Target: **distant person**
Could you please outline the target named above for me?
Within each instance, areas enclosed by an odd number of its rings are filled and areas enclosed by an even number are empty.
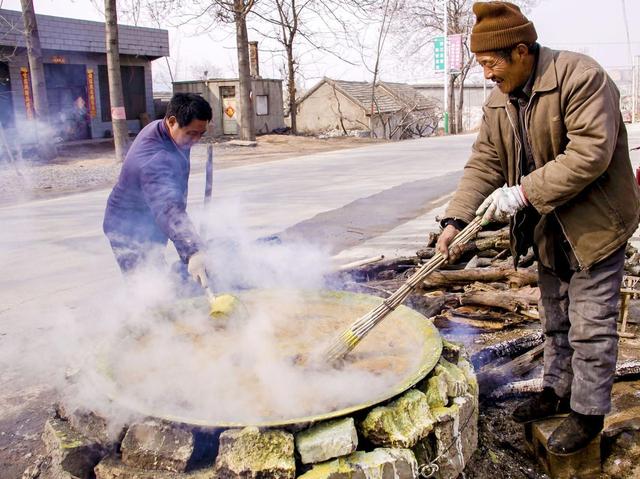
[[[523,424],[561,413],[570,413],[549,436],[548,449],[557,454],[570,454],[586,446],[603,429],[604,415],[610,411],[618,342],[617,328],[618,304],[625,257],[625,245],[638,226],[640,199],[629,157],[626,132],[619,106],[619,91],[601,65],[586,55],[540,47],[534,26],[515,5],[507,2],[477,2],[472,6],[476,17],[469,44],[486,77],[497,84],[485,105],[481,126],[458,188],[445,213],[437,250],[447,257],[449,244],[460,230],[478,214],[487,222],[510,222],[511,246],[515,262],[532,246],[538,261],[541,318],[545,338],[543,391],[515,408],[513,419]],[[460,253],[459,248],[452,248],[452,262]]]
[[[149,262],[163,261],[162,252],[169,239],[173,242],[182,263],[193,280],[205,287],[208,282],[204,245],[186,211],[188,183],[190,171],[190,149],[203,136],[212,117],[211,107],[201,96],[190,93],[178,93],[173,96],[168,105],[164,119],[154,121],[142,129],[131,146],[125,158],[119,178],[108,199],[103,224],[103,229],[110,243],[121,271],[126,274],[133,271]]]

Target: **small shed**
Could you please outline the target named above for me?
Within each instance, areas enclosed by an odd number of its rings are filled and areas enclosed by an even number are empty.
[[[325,77],[297,101],[297,124],[299,132],[315,134],[337,131],[347,135],[355,130],[363,133],[373,131],[373,137],[395,139],[413,138],[432,135],[436,130],[442,111],[433,100],[421,94],[408,84],[387,82],[378,82],[373,90],[371,82],[362,82],[335,80]]]
[[[173,93],[180,93],[190,92],[199,94],[210,103],[213,111],[213,120],[211,124],[209,134],[215,137],[237,134],[240,119],[239,96],[239,79],[215,79],[173,82]],[[274,79],[252,78],[252,97],[255,117],[256,133],[261,134],[271,133],[275,130],[285,129],[282,86],[282,80]]]

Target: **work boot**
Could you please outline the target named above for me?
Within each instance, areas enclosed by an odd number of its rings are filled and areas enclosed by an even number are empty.
[[[585,415],[572,411],[570,415],[561,422],[548,439],[547,446],[548,450],[553,453],[559,455],[566,455],[574,453],[586,447],[600,432],[603,428],[604,422],[604,415]]]
[[[569,398],[561,398],[557,396],[553,388],[545,387],[542,392],[523,402],[513,411],[512,418],[515,422],[523,424],[543,419],[552,416],[570,412],[569,402]]]

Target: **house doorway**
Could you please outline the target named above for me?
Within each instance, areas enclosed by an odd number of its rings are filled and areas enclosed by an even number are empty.
[[[88,110],[86,65],[66,64],[44,64],[45,79],[50,116],[57,130],[58,135],[65,141],[91,139],[90,116]]]
[[[14,115],[11,86],[11,82],[8,64],[4,62],[0,62],[0,123],[1,127],[12,127],[14,124]]]
[[[223,135],[236,135],[238,130],[237,117],[237,105],[235,93],[235,86],[220,86],[220,93],[222,108],[222,117]]]

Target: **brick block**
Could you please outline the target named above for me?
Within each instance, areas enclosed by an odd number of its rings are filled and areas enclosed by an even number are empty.
[[[357,449],[358,441],[358,437],[353,418],[349,418],[340,419],[333,421],[324,422],[298,433],[295,437],[295,443],[303,464],[317,463],[338,457],[350,454]]]
[[[243,429],[233,429],[225,431],[220,435],[219,446],[219,452],[215,462],[215,469],[217,477],[227,479],[260,479],[264,478],[277,479],[294,479],[296,471],[294,453],[294,436],[287,432],[276,430],[261,431],[253,427],[248,427]]]
[[[134,424],[128,430],[122,442],[122,452],[123,462],[127,465],[144,469],[152,469],[176,472],[184,472],[194,451],[194,437],[191,431],[172,424],[167,424],[155,421],[148,421],[143,423]]]
[[[67,474],[80,479],[89,479],[93,474],[93,467],[108,453],[105,447],[85,437],[73,429],[67,421],[52,418],[46,422],[42,437],[47,453],[52,459],[53,468],[59,470],[59,474],[63,477]]]
[[[601,474],[600,435],[593,440],[587,447],[573,454],[567,455],[557,455],[547,450],[547,441],[558,425],[562,422],[563,418],[553,418],[525,425],[525,439],[530,449],[552,479],[599,479]]]
[[[102,460],[95,468],[95,475],[96,479],[214,479],[214,472],[212,468],[201,469],[189,472],[176,472],[152,470],[146,470],[126,465],[119,458],[110,456]]]

